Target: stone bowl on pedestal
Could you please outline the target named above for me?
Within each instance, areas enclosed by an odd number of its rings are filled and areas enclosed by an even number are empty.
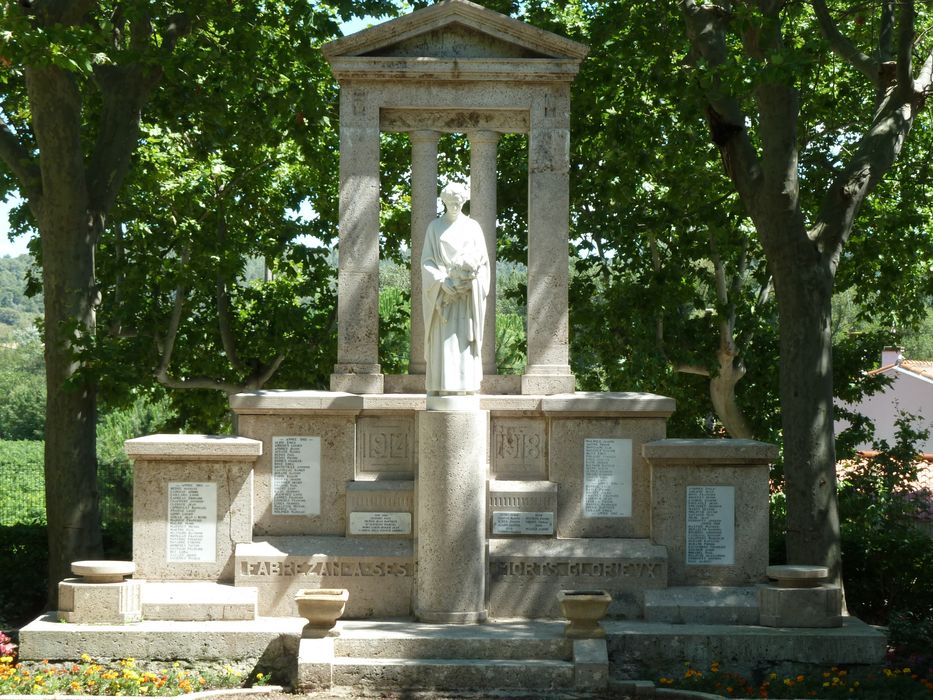
[[[344,612],[349,595],[348,589],[300,589],[294,594],[300,616],[308,620],[308,624],[303,628],[302,637],[322,637],[331,635],[337,621]]]
[[[612,599],[610,594],[604,590],[563,590],[558,592],[557,596],[562,615],[570,621],[565,630],[565,637],[575,639],[598,638],[605,637],[605,631],[600,627],[599,622],[606,614]]]

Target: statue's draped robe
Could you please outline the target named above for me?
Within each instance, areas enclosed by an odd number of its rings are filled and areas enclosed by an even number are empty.
[[[426,392],[479,392],[482,375],[481,353],[486,300],[489,287],[489,262],[482,230],[477,222],[462,213],[451,222],[443,216],[432,222],[426,232],[421,262],[422,272],[422,294],[425,334]],[[455,296],[448,295],[441,289],[456,267],[465,263],[476,270],[476,277],[471,281],[469,290]]]

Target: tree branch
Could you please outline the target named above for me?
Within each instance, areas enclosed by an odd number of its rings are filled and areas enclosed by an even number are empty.
[[[882,0],[881,9],[879,39],[879,59],[882,63],[895,60],[894,50],[895,10],[896,0]]]
[[[42,191],[40,170],[36,161],[24,147],[15,133],[0,121],[0,158],[7,166],[19,182],[21,193],[29,200],[38,199]]]
[[[282,363],[286,357],[284,353],[277,356],[271,364],[267,365],[264,370],[248,382],[247,387],[248,390],[257,390],[262,388],[272,377],[278,370]]]
[[[915,35],[916,12],[914,0],[900,0],[901,6],[899,21],[897,66],[896,70],[897,84],[897,91],[901,100],[908,101],[912,99],[914,94],[914,86],[912,64],[912,57]]]
[[[680,373],[690,374],[707,377],[711,376],[708,368],[703,367],[696,365],[691,365],[683,363],[672,363],[673,370]]]
[[[748,204],[757,197],[761,186],[761,171],[758,156],[747,132],[745,115],[736,99],[722,88],[721,81],[712,76],[711,87],[706,90],[708,123],[712,140],[720,150],[724,168],[743,200]],[[725,35],[729,15],[723,8],[716,6],[699,6],[695,0],[679,0],[686,21],[687,35],[692,47],[692,53],[705,59],[709,65],[714,67],[724,64],[728,54]]]
[[[841,32],[831,16],[824,0],[811,0],[812,5],[822,33],[833,51],[868,78],[876,88],[880,88],[879,63],[862,52]]]

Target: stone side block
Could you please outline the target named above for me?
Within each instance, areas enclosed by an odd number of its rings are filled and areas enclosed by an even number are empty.
[[[240,414],[239,419],[239,433],[261,441],[263,445],[263,455],[255,464],[254,533],[258,536],[273,536],[303,534],[318,535],[343,535],[346,530],[346,484],[353,480],[356,454],[355,444],[356,428],[353,413],[335,414],[314,412],[303,414]],[[316,515],[273,515],[273,438],[290,436],[320,437],[320,481],[317,485],[320,495],[320,513]]]
[[[133,579],[110,583],[88,583],[80,579],[70,578],[59,582],[59,615],[65,622],[81,624],[120,624],[137,622],[142,618],[141,601],[141,591],[144,581]]]
[[[170,434],[155,434],[125,441],[124,446],[126,453],[131,459],[162,460],[174,460],[191,459],[202,460],[248,461],[259,457],[262,453],[262,444],[255,440],[241,437],[218,435]]]
[[[490,480],[488,484],[487,525],[489,536],[538,536],[553,537],[555,533],[558,492],[557,484],[545,481],[508,481]]]
[[[605,589],[614,597],[608,613],[614,617],[639,618],[642,614],[644,590],[667,587],[667,562],[665,549],[644,540],[613,539],[535,540],[502,539],[490,538],[489,543],[489,615],[494,618],[513,617],[553,618],[560,617],[556,594],[561,590],[584,589]]]
[[[746,440],[663,440],[643,446],[651,471],[651,540],[668,548],[671,586],[747,586],[765,581],[768,562],[768,544],[769,462],[774,454],[773,446]],[[722,542],[733,549],[732,563],[688,563],[687,492],[689,487],[708,487],[731,487],[734,501],[734,519],[730,526],[734,534],[731,543],[724,533]]]
[[[346,536],[357,536],[402,537],[410,539],[416,530],[414,499],[414,481],[360,481],[347,483],[347,529]],[[364,514],[369,514],[366,523],[376,520],[383,514],[387,515],[381,519],[388,521],[389,527],[378,531],[379,528],[365,524],[361,527],[354,525],[354,521]],[[400,518],[394,518],[388,514],[407,514],[408,532],[401,531],[404,520]]]
[[[166,460],[138,457],[134,464],[133,505],[134,518],[133,535],[133,559],[138,577],[153,580],[192,580],[233,581],[233,550],[237,544],[251,541],[253,522],[253,461],[237,460],[228,461],[204,460],[199,458]],[[169,536],[172,528],[184,529],[184,522],[169,523],[169,492],[171,483],[197,484],[216,493],[216,504],[204,504],[207,508],[216,505],[216,521],[214,554],[209,561],[170,561]],[[205,525],[194,518],[195,528]]]
[[[645,592],[645,620],[649,622],[665,622],[679,624],[724,624],[757,625],[759,617],[758,591],[756,587],[711,587],[674,587],[662,590],[651,590]]]
[[[357,421],[357,479],[412,479],[414,475],[417,449],[414,415],[386,415],[384,416],[360,416]]]
[[[254,586],[259,592],[259,614],[267,616],[296,616],[298,610],[293,596],[301,588],[347,588],[350,592],[344,618],[398,617],[411,614],[414,565],[413,545],[410,540],[364,538],[324,537],[268,537],[263,541],[240,546],[237,550],[235,586]]]
[[[651,514],[650,503],[650,477],[647,464],[641,456],[642,444],[664,437],[666,426],[664,418],[658,417],[640,418],[618,418],[607,416],[566,418],[555,412],[551,414],[549,441],[549,479],[559,484],[558,522],[557,533],[562,538],[594,537],[599,538],[647,538],[650,533]],[[584,507],[585,473],[585,441],[592,438],[609,439],[631,439],[631,517],[586,517]]]
[[[759,586],[760,614],[760,624],[766,627],[799,628],[823,628],[840,627],[842,623],[842,594],[840,586],[829,584],[821,584],[815,587],[791,588],[769,585]]]
[[[247,587],[237,588],[233,586],[209,582],[193,581],[175,582],[147,582],[142,589],[142,608],[144,620],[201,621],[228,620],[254,620],[257,616],[257,589]]]
[[[331,689],[333,683],[334,637],[326,637],[317,639],[301,639],[299,643],[297,666],[296,688],[304,693]]]
[[[493,417],[491,421],[490,440],[490,473],[493,478],[505,480],[547,480],[547,421],[542,417]]]
[[[606,639],[578,639],[573,641],[574,684],[577,689],[590,689],[605,688],[609,682],[609,663]]]

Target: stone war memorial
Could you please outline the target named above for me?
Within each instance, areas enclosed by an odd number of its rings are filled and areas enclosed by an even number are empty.
[[[884,656],[885,636],[843,612],[841,592],[818,566],[768,567],[769,468],[778,448],[749,440],[682,440],[665,434],[674,400],[647,393],[575,393],[568,340],[570,88],[588,47],[462,0],[448,0],[327,44],[323,51],[340,86],[338,354],[328,391],[262,391],[232,396],[238,436],[150,435],[125,443],[134,465],[133,562],[76,562],[73,577],[60,583],[60,607],[21,629],[23,659],[77,659],[83,652],[99,658],[262,659],[286,669],[297,688],[601,688],[623,680],[636,689],[645,671],[719,660],[737,668],[786,663],[875,663]],[[378,353],[380,133],[405,132],[411,141],[411,361],[408,375],[383,374]],[[495,298],[497,141],[505,132],[528,135],[527,365],[521,375],[497,375],[495,363]],[[470,151],[468,183],[438,191],[438,140],[449,131],[467,135]]]

